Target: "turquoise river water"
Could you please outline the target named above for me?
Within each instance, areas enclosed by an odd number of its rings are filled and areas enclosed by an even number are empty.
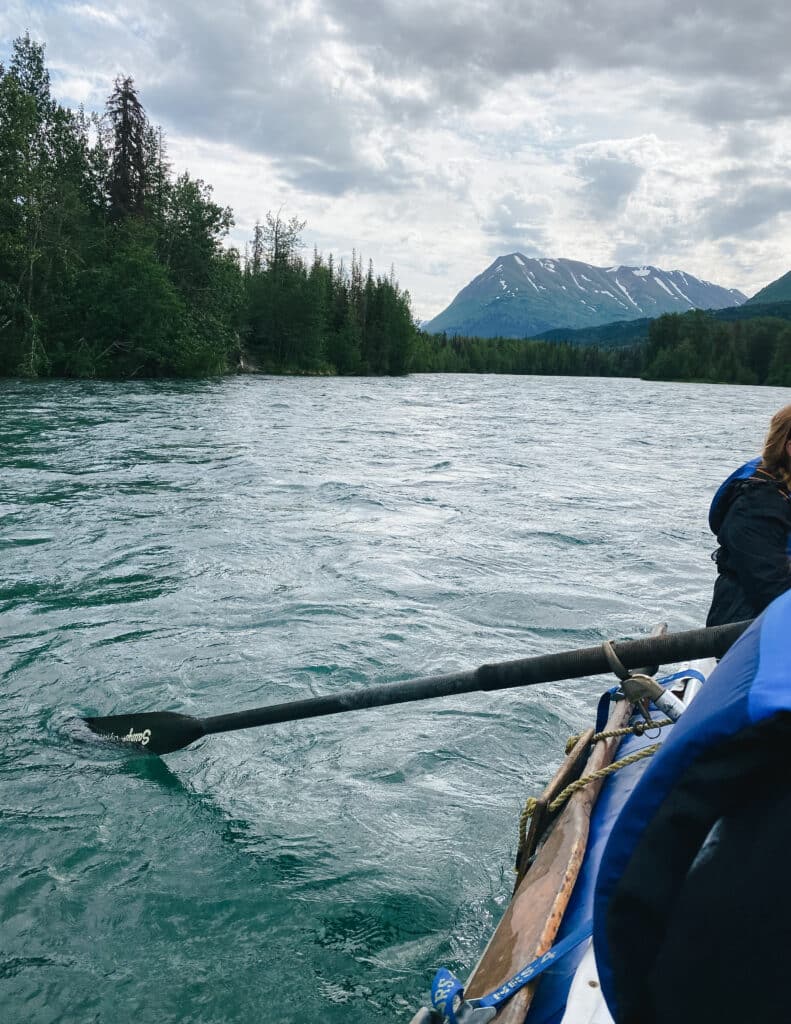
[[[0,383],[0,680],[0,1013],[7,1024],[321,1022],[340,1024],[408,1021],[442,963],[462,974],[473,965],[509,896],[520,807],[549,779],[569,734],[587,723],[604,679],[397,706],[212,737],[164,758],[134,755],[89,738],[80,715],[168,709],[214,714],[646,633],[661,619],[677,630],[703,624],[714,575],[705,512],[716,484],[760,446],[771,412],[789,401],[789,390],[587,379],[488,376],[419,376],[396,380],[239,378],[207,383]]]

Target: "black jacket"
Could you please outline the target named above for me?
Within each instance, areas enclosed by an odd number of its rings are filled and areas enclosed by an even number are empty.
[[[720,546],[714,555],[718,570],[711,607],[707,619],[707,626],[750,619],[761,613],[777,596],[791,588],[791,564],[788,553],[788,543],[791,532],[791,497],[782,482],[758,470],[755,476],[733,483],[719,505],[714,525]]]

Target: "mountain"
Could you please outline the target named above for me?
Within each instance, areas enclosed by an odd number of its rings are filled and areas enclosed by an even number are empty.
[[[460,292],[446,309],[425,326],[427,332],[486,337],[528,337],[559,327],[582,328],[613,322],[655,317],[667,312],[685,312],[693,308],[714,309],[743,304],[747,299],[741,292],[712,284],[680,271],[664,271],[652,266],[603,268],[567,259],[529,258],[519,253],[511,253],[496,260]]]
[[[583,328],[554,328],[534,336],[535,340],[563,342],[581,346],[589,345],[604,348],[615,348],[632,346],[647,341],[652,318],[641,318],[629,321],[618,321],[606,324]],[[791,321],[791,301],[769,303],[765,302],[755,303],[750,300],[740,305],[708,311],[708,315],[715,320],[726,322],[742,321],[761,318],[771,318]]]
[[[791,271],[790,271],[762,289],[747,301],[752,304],[761,303],[780,302],[791,301]]]

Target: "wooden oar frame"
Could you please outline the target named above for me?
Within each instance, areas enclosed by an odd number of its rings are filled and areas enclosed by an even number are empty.
[[[520,860],[515,891],[506,911],[465,987],[465,998],[480,997],[496,989],[535,958],[547,952],[553,945],[580,869],[588,840],[591,811],[604,780],[593,781],[570,797],[553,822],[549,820],[548,806],[561,790],[583,773],[587,775],[607,766],[613,761],[620,742],[618,737],[599,741],[591,748],[592,729],[580,737],[539,799]],[[496,1018],[497,1024],[522,1024],[537,987],[538,979],[515,993],[500,1009]],[[635,707],[625,699],[612,702],[605,731],[626,727]]]

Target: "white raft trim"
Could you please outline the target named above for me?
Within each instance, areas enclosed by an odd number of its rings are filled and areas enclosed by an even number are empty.
[[[589,939],[587,948],[574,976],[569,992],[566,1009],[560,1024],[615,1024],[602,995],[592,940]]]

